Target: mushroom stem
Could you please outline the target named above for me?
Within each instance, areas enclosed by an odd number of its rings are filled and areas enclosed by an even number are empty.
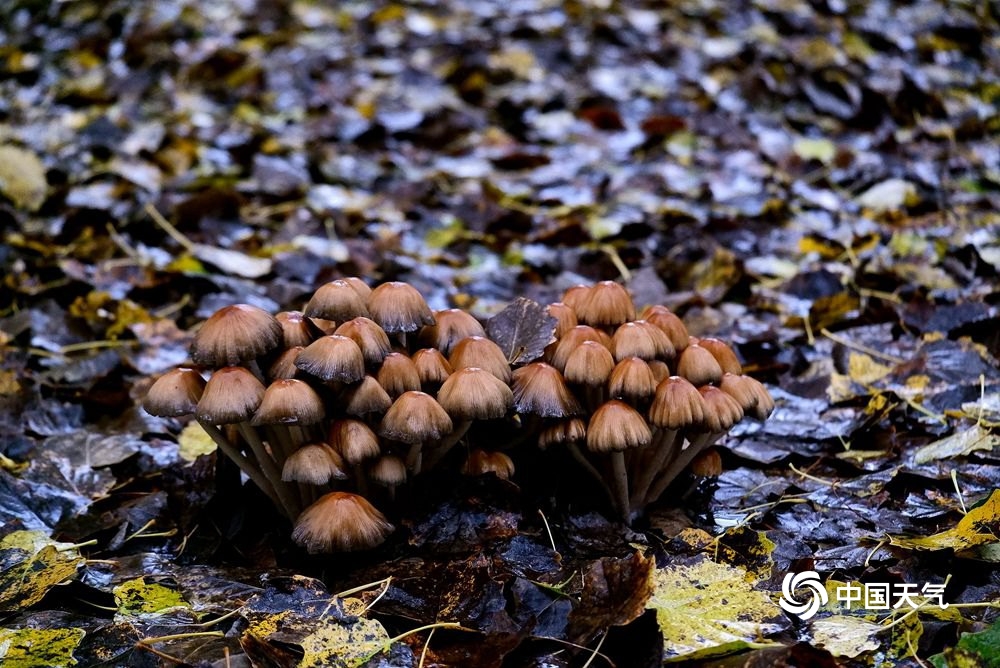
[[[282,480],[281,472],[274,459],[267,451],[257,432],[249,423],[244,421],[237,424],[240,433],[249,445],[263,474],[269,481],[285,513],[289,518],[294,520],[302,510],[299,504],[292,494],[290,489]]]
[[[609,500],[613,506],[617,505],[616,497],[604,478],[594,465],[590,462],[579,448],[575,442],[567,441],[565,445],[575,460],[598,482],[605,492]]]
[[[200,420],[198,422],[209,435],[223,453],[236,463],[239,467],[272,501],[278,508],[282,507],[280,502],[271,484],[258,467],[254,464],[225,437],[217,426],[207,422]]]
[[[424,469],[429,470],[442,460],[452,447],[461,440],[468,431],[472,423],[471,419],[454,423],[452,432],[447,435],[437,447],[429,451],[423,461]]]
[[[649,459],[640,457],[636,460],[638,472],[630,498],[630,512],[638,512],[645,504],[645,497],[656,475],[676,453],[680,443],[677,438],[677,430],[661,428],[657,430],[651,445],[652,455]]]
[[[625,461],[624,451],[614,451],[610,453],[613,477],[613,490],[615,494],[615,505],[622,519],[627,526],[630,524],[629,509],[628,476]]]
[[[690,463],[699,453],[719,440],[727,432],[705,432],[696,435],[690,439],[687,447],[681,450],[660,474],[656,478],[644,500],[644,505],[654,502],[666,489],[670,484]]]
[[[420,473],[422,465],[422,443],[416,443],[410,445],[405,462],[407,470],[413,475],[417,475]]]

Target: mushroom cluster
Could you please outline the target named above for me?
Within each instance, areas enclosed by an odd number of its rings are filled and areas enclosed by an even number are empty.
[[[517,417],[524,435],[517,442],[534,440],[540,448],[563,447],[604,488],[618,515],[628,522],[660,495],[680,472],[745,416],[766,419],[774,404],[761,383],[743,374],[734,352],[720,340],[690,338],[681,320],[663,306],[647,307],[640,320],[627,290],[612,281],[569,289],[561,302],[546,307],[555,324],[552,339],[540,359],[514,368],[477,319],[459,308],[433,312],[417,289],[403,282],[386,282],[372,289],[358,278],[344,278],[321,285],[302,310],[272,314],[244,303],[221,308],[200,326],[191,347],[192,367],[181,367],[161,376],[152,386],[143,405],[151,415],[175,417],[192,414],[220,448],[294,524],[293,539],[312,553],[366,549],[382,543],[394,528],[372,503],[392,499],[398,485],[442,462],[456,444],[464,442],[462,473],[511,478],[515,465],[503,448],[467,442],[472,425]]]

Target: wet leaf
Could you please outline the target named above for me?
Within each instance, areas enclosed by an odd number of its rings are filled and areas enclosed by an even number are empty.
[[[917,450],[914,454],[914,461],[919,464],[941,459],[950,459],[968,455],[976,451],[992,451],[1000,442],[1000,436],[977,424],[969,428],[934,442]]]
[[[45,200],[48,186],[44,167],[38,156],[32,151],[7,144],[0,146],[0,192],[7,196],[15,205],[28,211],[37,211]]]
[[[178,436],[179,451],[180,457],[186,461],[193,461],[202,455],[206,455],[213,452],[218,448],[215,442],[197,421],[192,421],[185,426]]]
[[[0,628],[0,663],[7,668],[64,668],[78,664],[73,655],[85,635],[85,630],[78,628],[52,629],[39,629],[35,628],[15,629]]]
[[[512,364],[525,364],[539,358],[548,344],[553,340],[555,328],[557,323],[556,319],[548,314],[545,307],[532,300],[523,297],[517,299],[495,316],[487,321],[485,327],[488,337],[498,344]]]
[[[913,538],[898,536],[889,536],[893,544],[907,549],[928,550],[936,550],[951,549],[959,551],[993,543],[1000,542],[1000,489],[992,493],[984,502],[970,509],[955,527],[930,536]]]
[[[190,606],[184,599],[180,592],[155,582],[147,583],[144,578],[137,578],[128,581],[114,588],[113,592],[118,609],[118,614],[125,619],[132,617],[152,617],[190,610]]]
[[[76,550],[69,546],[51,541],[40,531],[14,531],[0,539],[0,611],[14,612],[38,603],[51,588],[75,579],[79,570],[85,562]]]
[[[928,661],[937,668],[992,668],[1000,664],[1000,621],[995,621],[991,627],[978,633],[963,633],[954,647],[946,649],[943,653],[932,656]]]
[[[654,590],[647,606],[655,611],[664,640],[664,660],[703,658],[725,654],[747,648],[751,642],[781,630],[782,613],[767,594],[753,589],[745,570],[704,559],[689,565],[676,565],[653,571]]]

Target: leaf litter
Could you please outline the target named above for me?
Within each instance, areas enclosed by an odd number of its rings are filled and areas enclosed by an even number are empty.
[[[619,666],[639,647],[653,666],[683,646],[643,611],[660,597],[680,597],[685,587],[656,587],[697,564],[691,583],[773,605],[784,572],[814,568],[828,581],[948,582],[948,598],[973,605],[941,619],[924,610],[905,619],[832,614],[804,623],[791,618],[735,640],[705,633],[696,657],[736,642],[749,665],[808,659],[812,665],[988,661],[996,621],[996,424],[1000,381],[997,294],[1000,248],[996,17],[974,3],[876,1],[862,5],[700,2],[658,7],[629,2],[403,5],[284,3],[61,3],[41,11],[16,2],[0,11],[11,32],[3,54],[0,181],[0,522],[7,607],[0,639],[5,666],[219,661],[227,652],[281,665],[365,662],[369,645],[380,650],[373,665],[522,665],[606,657]],[[400,504],[405,535],[365,558],[311,559],[289,548],[280,518],[215,457],[191,422],[147,417],[135,409],[153,376],[183,362],[194,326],[220,306],[241,301],[272,310],[300,307],[316,284],[346,274],[411,281],[438,308],[471,308],[514,362],[528,362],[549,341],[553,322],[538,310],[575,283],[621,278],[640,301],[669,304],[699,334],[731,340],[745,368],[768,384],[779,405],[771,421],[739,428],[721,445],[725,472],[717,481],[683,477],[646,523],[630,531],[608,520],[596,496],[550,468],[512,484],[443,483]],[[287,636],[269,632],[256,602],[282,593],[297,617]],[[330,593],[391,577],[383,596],[363,613]],[[139,592],[136,606],[172,612],[153,620],[112,612],[128,586]],[[740,618],[733,605],[693,615],[717,629]],[[425,631],[386,646],[387,639],[442,620],[471,629]]]

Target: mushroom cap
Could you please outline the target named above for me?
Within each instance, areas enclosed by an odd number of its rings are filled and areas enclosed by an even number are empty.
[[[366,364],[372,367],[377,366],[391,350],[391,344],[385,331],[374,321],[366,317],[356,317],[341,324],[334,330],[334,334],[350,338],[360,347]]]
[[[643,319],[657,327],[667,335],[674,347],[676,355],[680,353],[689,345],[689,334],[685,325],[679,317],[664,306],[651,306],[644,311]]]
[[[457,370],[446,379],[439,390],[437,396],[438,401],[450,417],[456,421],[483,420],[500,418],[505,415],[513,402],[513,395],[509,386],[487,370],[476,367],[468,367]]]
[[[747,379],[745,382],[751,389],[758,399],[755,408],[748,413],[749,416],[760,421],[766,420],[771,414],[776,406],[773,398],[763,384],[754,378],[749,376],[742,376]]]
[[[722,369],[715,357],[706,349],[696,344],[691,344],[680,354],[677,364],[677,374],[687,379],[695,386],[700,386],[719,383],[722,378]]]
[[[304,311],[306,316],[341,322],[358,317],[368,317],[369,313],[365,300],[351,284],[344,280],[334,280],[319,287],[306,305]]]
[[[701,338],[697,341],[699,346],[708,350],[716,359],[724,373],[729,373],[738,376],[742,374],[742,367],[740,362],[732,348],[720,339],[708,337],[710,338]]]
[[[642,401],[654,395],[657,387],[657,381],[648,363],[638,357],[628,357],[619,362],[613,369],[608,382],[609,396],[631,402]]]
[[[653,426],[664,429],[677,430],[689,427],[699,428],[704,424],[706,407],[703,397],[689,381],[679,376],[672,376],[660,382],[649,410],[649,421]]]
[[[436,387],[443,383],[453,372],[453,368],[440,350],[433,348],[425,348],[414,352],[412,359],[417,369],[421,384],[425,390],[429,387]]]
[[[394,529],[382,513],[372,506],[364,497],[346,492],[331,492],[323,496],[303,511],[296,521],[292,536],[293,540],[311,554],[370,549],[382,543]]]
[[[444,355],[449,355],[456,344],[463,339],[474,336],[485,337],[485,331],[481,323],[469,313],[460,309],[448,309],[435,311],[435,323],[421,329],[418,339],[422,345],[439,349]]]
[[[579,324],[578,320],[574,311],[571,307],[562,302],[555,302],[549,304],[546,308],[549,315],[557,319],[557,324],[554,334],[558,339],[571,329]]]
[[[389,454],[380,456],[369,468],[369,474],[373,481],[383,486],[392,487],[405,483],[407,477],[407,473],[405,464],[401,458],[394,455]]]
[[[649,362],[655,359],[673,358],[675,351],[674,346],[664,332],[654,325],[644,320],[638,320],[633,322],[627,322],[617,328],[612,338],[611,350],[617,363],[628,357],[638,357]]]
[[[270,313],[258,307],[246,304],[236,304],[221,308],[206,320],[195,335],[190,351],[193,360],[196,364],[215,367],[235,366],[261,356],[279,346],[283,340],[282,326]]]
[[[253,426],[273,424],[284,424],[311,425],[322,421],[325,416],[325,412],[322,400],[309,384],[303,381],[294,379],[285,379],[272,382],[267,388],[251,422]]]
[[[654,360],[647,363],[655,378],[657,383],[658,384],[672,375],[669,367],[666,362],[659,360]]]
[[[316,485],[322,485],[334,480],[345,480],[348,476],[343,469],[344,462],[340,455],[326,444],[315,443],[301,446],[285,460],[282,470],[281,479],[286,482],[301,482]]]
[[[435,321],[434,316],[422,295],[412,286],[403,282],[385,282],[373,289],[368,299],[368,308],[372,319],[388,333],[411,332],[419,329],[425,325],[432,325]]]
[[[296,376],[298,369],[295,363],[299,354],[305,349],[301,344],[288,348],[281,353],[268,368],[267,376],[269,380],[290,379]]]
[[[159,417],[176,417],[194,413],[206,385],[204,378],[194,369],[181,367],[172,370],[160,377],[150,388],[144,400],[143,405],[147,413]]]
[[[562,375],[554,366],[541,362],[535,362],[513,371],[513,402],[515,410],[521,415],[535,415],[547,418],[560,418],[580,414],[581,406],[569,389]]]
[[[374,413],[385,413],[392,404],[392,400],[384,389],[373,376],[367,375],[359,382],[344,389],[340,398],[340,404],[346,414],[356,416],[363,416]]]
[[[415,363],[407,356],[401,353],[391,352],[384,359],[376,377],[379,383],[386,391],[390,397],[395,398],[407,391],[421,389],[421,379]]]
[[[316,339],[323,335],[323,330],[314,323],[310,318],[306,317],[299,311],[285,311],[277,313],[274,317],[282,327],[284,348],[289,348],[297,346],[306,347]]]
[[[330,425],[328,433],[328,443],[347,463],[352,465],[360,463],[365,460],[377,457],[382,453],[378,437],[365,423],[354,419],[339,419],[333,421]]]
[[[478,476],[492,473],[502,480],[508,480],[513,476],[515,469],[513,462],[505,453],[497,451],[489,451],[475,448],[470,451],[462,468],[462,474],[469,476]]]
[[[366,302],[372,291],[372,289],[361,278],[354,276],[348,276],[341,279],[349,284]]]
[[[388,439],[412,445],[434,442],[439,440],[452,431],[453,426],[452,421],[445,409],[432,396],[420,391],[407,391],[396,399],[383,418],[379,428],[379,434]]]
[[[586,437],[586,424],[581,418],[573,418],[566,420],[561,420],[547,426],[539,433],[538,442],[539,447],[544,450],[551,445],[572,442],[577,442],[584,441]]]
[[[206,385],[197,406],[196,415],[198,420],[217,425],[237,423],[249,420],[260,405],[266,389],[253,373],[243,367],[231,366],[216,370]]]
[[[579,319],[579,311],[587,299],[591,290],[591,286],[583,284],[577,284],[565,290],[560,301],[573,310],[575,316]]]
[[[585,341],[596,341],[609,348],[612,340],[607,334],[587,325],[579,325],[572,328],[562,337],[558,340],[552,353],[549,363],[561,372],[564,370],[569,355],[581,344]]]
[[[563,374],[568,382],[597,387],[606,383],[615,365],[615,361],[610,352],[606,347],[595,341],[583,341],[567,358]]]
[[[711,433],[722,433],[727,431],[744,417],[744,412],[737,401],[728,394],[714,386],[703,386],[698,389],[705,401],[706,410],[704,428]]]
[[[511,378],[511,370],[509,362],[502,350],[496,343],[489,339],[481,336],[471,336],[463,339],[454,346],[449,357],[449,362],[455,371],[465,368],[475,367],[485,369],[505,383],[509,383]]]
[[[587,447],[591,452],[605,453],[646,446],[650,443],[652,436],[650,428],[641,414],[624,402],[616,400],[612,400],[603,404],[593,413],[588,424],[586,434]]]
[[[601,327],[619,325],[635,319],[636,315],[634,304],[626,289],[613,281],[603,281],[594,285],[587,294],[586,298],[576,310],[578,320],[585,324]]]
[[[751,414],[758,404],[759,397],[754,388],[749,382],[749,377],[741,375],[736,375],[727,372],[723,374],[722,380],[717,387],[734,398],[746,414]]]
[[[298,356],[295,363],[300,370],[326,382],[355,383],[365,376],[364,356],[358,344],[350,338],[334,334],[321,337],[304,349]]]
[[[711,447],[699,453],[695,456],[690,465],[691,472],[696,476],[712,478],[717,477],[722,473],[722,458],[717,448]]]

